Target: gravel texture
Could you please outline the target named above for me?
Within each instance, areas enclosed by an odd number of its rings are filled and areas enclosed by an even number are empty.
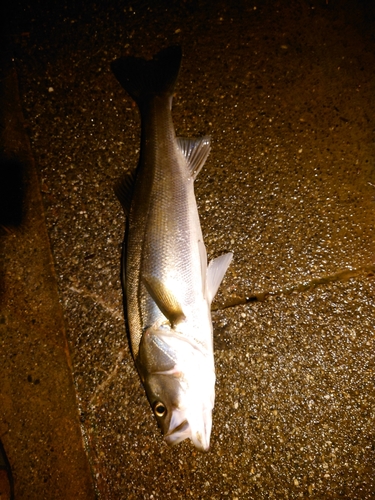
[[[49,235],[72,360],[72,371],[88,458],[91,464],[98,499],[206,498],[211,499],[329,498],[372,499],[375,491],[374,242],[375,176],[374,159],[375,105],[374,7],[371,2],[337,1],[225,1],[145,2],[68,2],[54,8],[50,2],[33,0],[24,5],[17,35],[15,57],[25,115],[40,182]],[[232,250],[235,256],[214,305],[215,355],[217,370],[217,393],[210,452],[201,455],[187,441],[171,449],[164,444],[132,362],[124,328],[120,274],[120,255],[124,224],[123,212],[113,193],[113,184],[123,171],[136,166],[139,152],[139,117],[137,109],[110,72],[110,62],[123,54],[149,57],[172,43],[183,47],[183,63],[174,99],[173,116],[178,136],[212,135],[212,151],[196,182],[196,194],[209,258]]]

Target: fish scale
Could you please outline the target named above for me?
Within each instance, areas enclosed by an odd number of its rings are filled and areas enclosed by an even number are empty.
[[[127,317],[132,355],[153,411],[167,443],[173,445],[189,437],[200,451],[209,448],[215,390],[215,373],[213,353],[212,325],[210,306],[232,258],[230,253],[217,258],[208,265],[194,192],[194,181],[211,150],[208,136],[201,139],[186,139],[176,138],[171,112],[172,98],[181,60],[181,48],[169,47],[158,54],[150,61],[132,57],[120,58],[112,63],[112,69],[119,82],[137,102],[141,116],[141,150],[139,162],[135,175],[127,174],[120,180],[115,189],[124,209],[127,219],[122,267],[123,271],[122,281],[126,302],[125,312]]]

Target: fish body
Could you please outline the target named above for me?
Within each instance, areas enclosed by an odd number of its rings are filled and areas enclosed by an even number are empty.
[[[198,449],[205,450],[209,448],[215,392],[215,372],[213,352],[212,324],[210,311],[211,303],[230,263],[233,254],[226,254],[214,260],[208,265],[194,192],[194,181],[210,151],[210,137],[195,139],[176,138],[171,112],[173,93],[181,62],[181,48],[169,47],[158,54],[150,61],[132,57],[119,58],[112,63],[112,70],[121,84],[138,104],[141,116],[141,150],[139,163],[135,173],[126,173],[115,187],[115,191],[123,206],[127,219],[122,268],[122,279],[126,300],[126,313],[132,354],[152,409],[167,443],[171,446],[189,437]]]

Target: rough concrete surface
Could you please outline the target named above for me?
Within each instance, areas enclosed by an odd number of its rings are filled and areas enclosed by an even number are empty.
[[[2,129],[1,140],[1,191],[4,198],[4,184],[9,189],[12,185],[10,172],[18,169],[25,185],[23,205],[17,225],[13,224],[14,218],[5,225],[2,219],[0,242],[1,257],[0,278],[0,435],[6,456],[0,483],[0,500],[12,499],[13,482],[15,499],[94,499],[94,487],[80,429],[69,351],[66,339],[62,308],[60,303],[38,180],[30,149],[30,144],[23,128],[23,119],[17,90],[17,77],[10,67],[2,81],[1,106]],[[6,481],[7,459],[11,467],[11,474]]]
[[[375,97],[375,8],[371,1],[329,0],[253,1],[117,2],[69,2],[53,8],[49,2],[30,0],[19,11],[14,50],[22,103],[39,178],[69,348],[84,440],[98,499],[229,498],[233,499],[310,498],[375,499],[374,232],[375,186]],[[163,442],[133,364],[124,329],[120,276],[120,255],[124,224],[123,212],[113,193],[113,184],[124,170],[136,167],[139,150],[139,117],[137,109],[110,72],[110,62],[121,55],[151,56],[172,43],[183,47],[183,62],[174,100],[173,117],[178,136],[212,135],[212,151],[196,182],[196,193],[209,259],[231,250],[235,256],[214,305],[215,353],[217,372],[217,391],[210,451],[202,455],[187,441],[171,449]],[[73,476],[56,463],[47,473],[70,482]],[[44,385],[19,384],[21,398],[33,398],[29,392]],[[45,444],[39,446],[29,437],[39,461],[47,460]],[[30,489],[17,498],[56,498]],[[7,444],[21,455],[31,451],[11,444]],[[29,369],[33,381],[42,375]],[[44,418],[54,420],[54,413],[46,411]],[[76,439],[68,433],[58,441]],[[40,346],[34,346],[29,363]],[[52,363],[42,369],[54,370]]]

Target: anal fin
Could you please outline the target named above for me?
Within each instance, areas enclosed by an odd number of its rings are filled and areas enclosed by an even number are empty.
[[[210,142],[211,140],[209,136],[205,136],[199,139],[187,138],[183,138],[181,137],[177,138],[177,142],[181,151],[185,157],[187,161],[189,170],[194,180],[203,166],[207,158],[211,148]]]

